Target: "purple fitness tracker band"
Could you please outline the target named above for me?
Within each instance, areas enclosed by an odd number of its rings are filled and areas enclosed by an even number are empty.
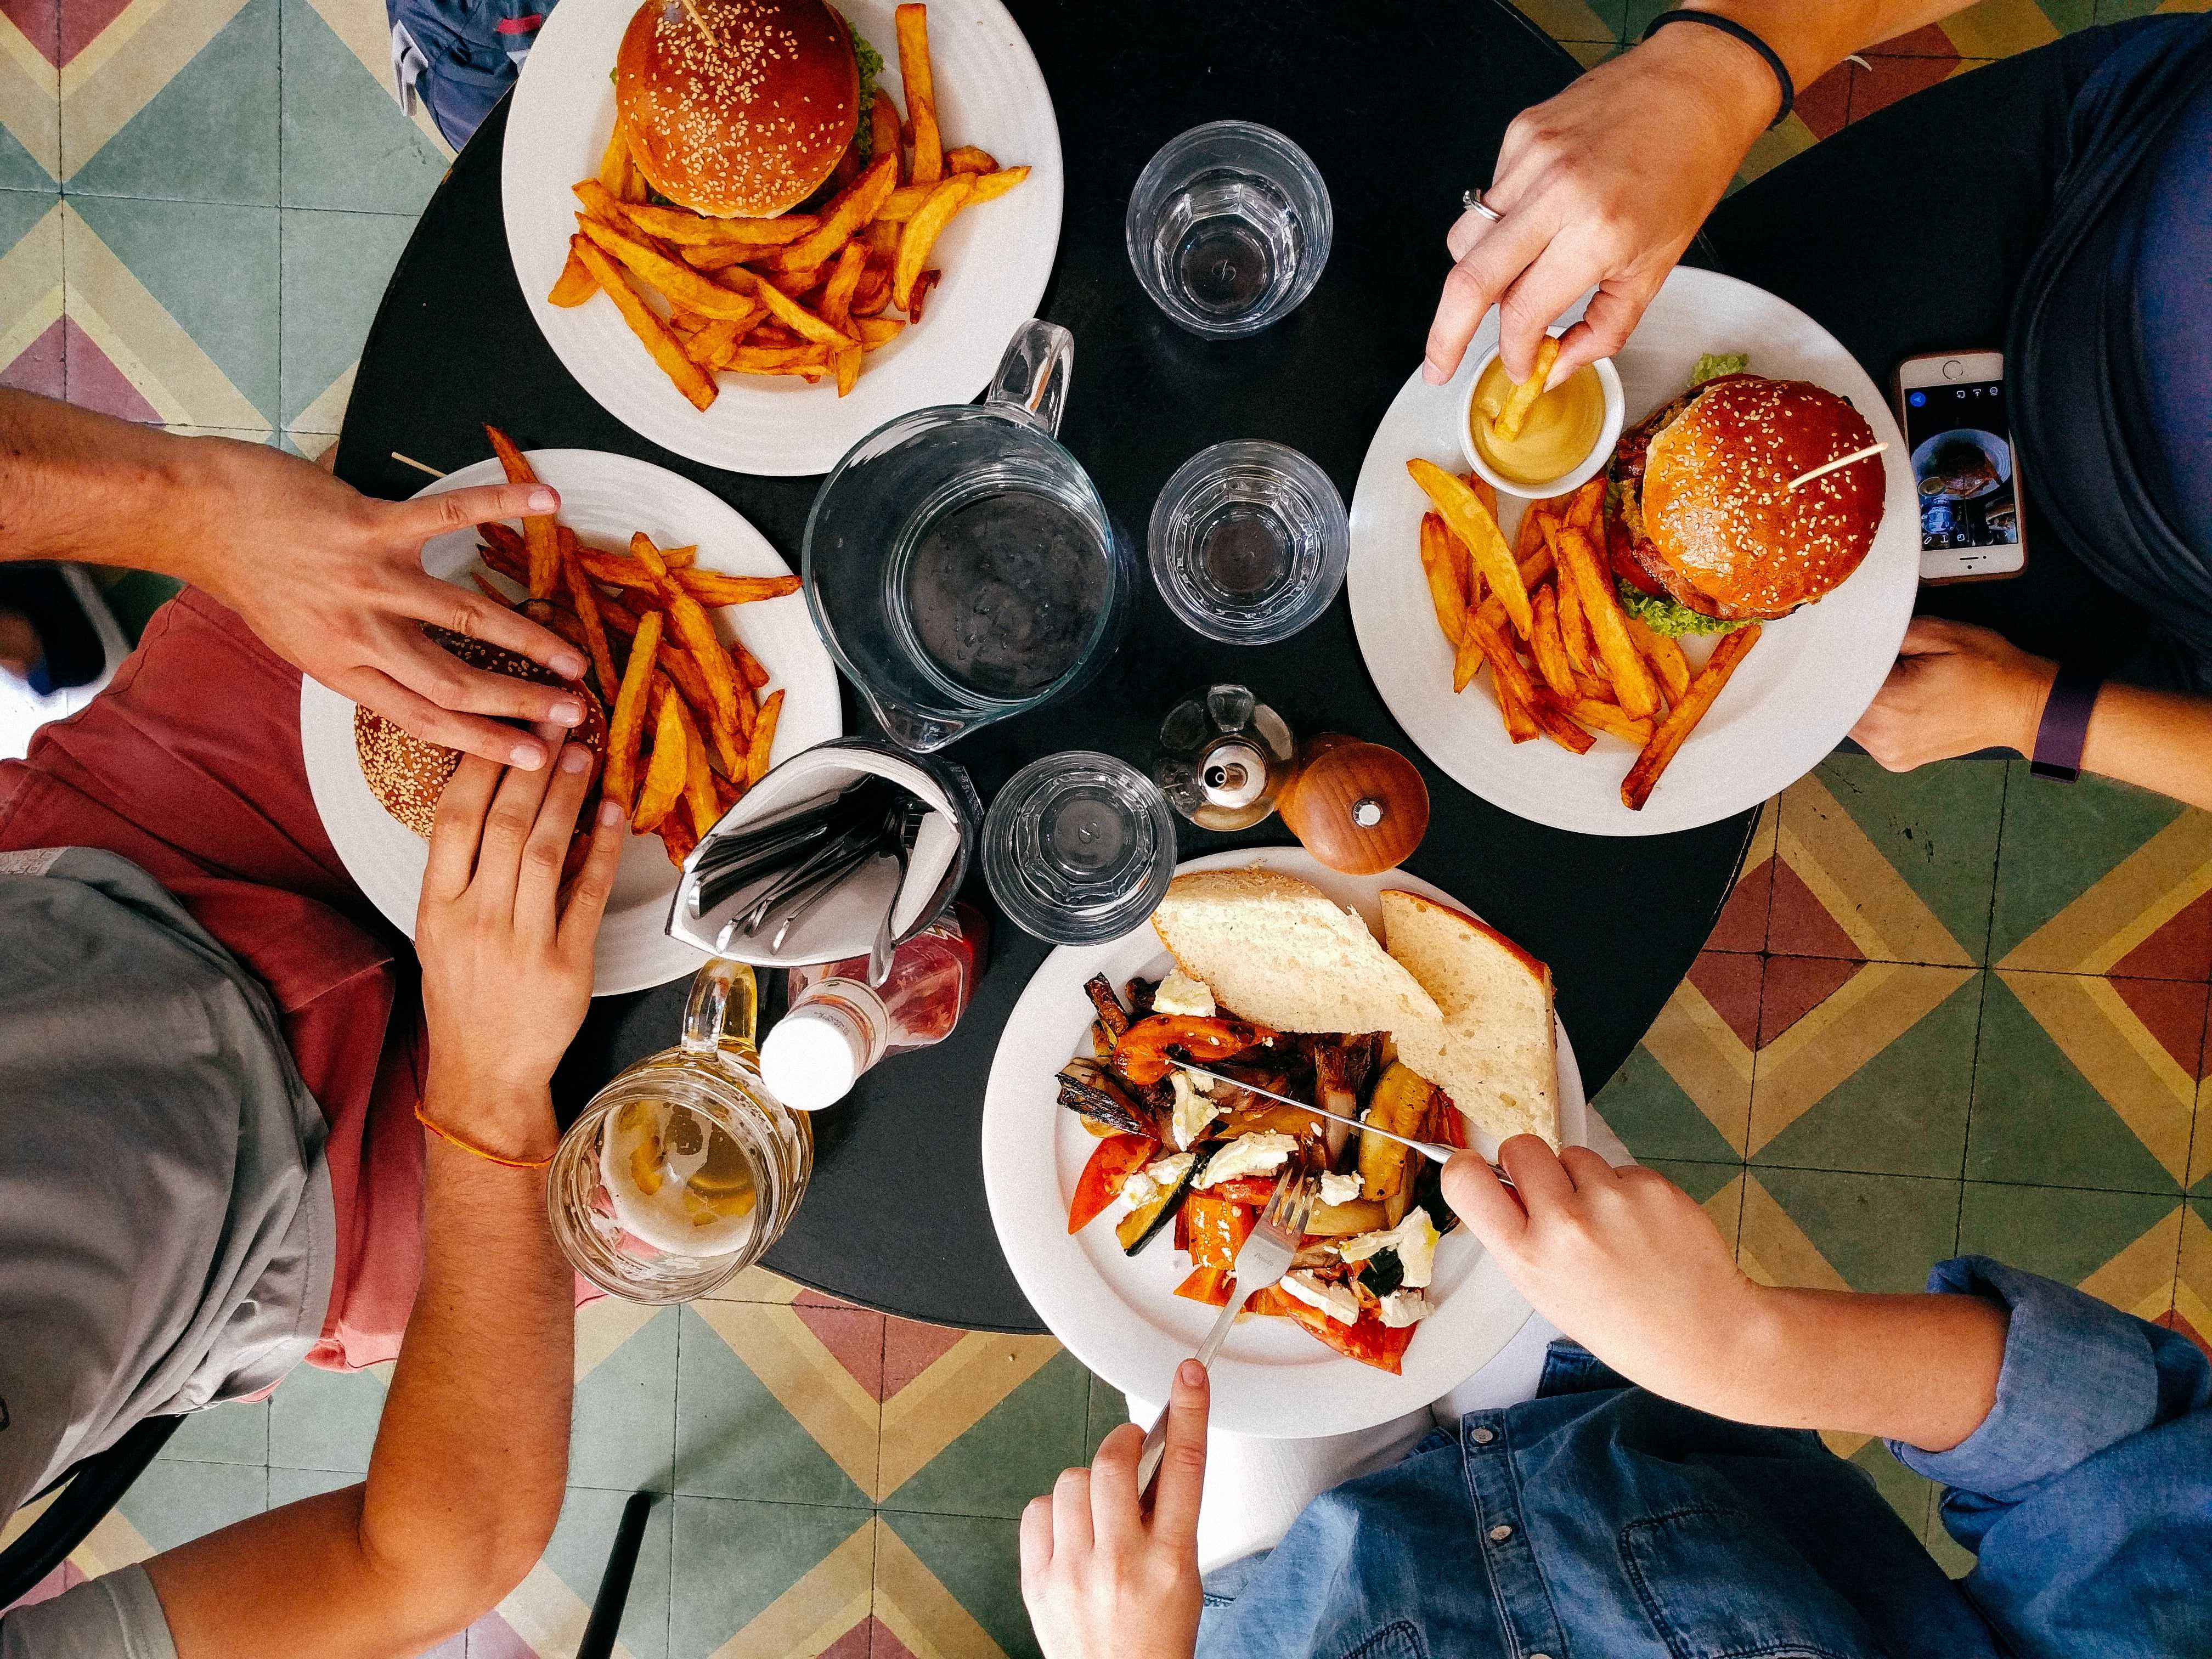
[[[2101,672],[2076,665],[2062,665],[2057,671],[2036,733],[2030,769],[2033,776],[2069,782],[2078,778],[2091,715],[2105,677]]]

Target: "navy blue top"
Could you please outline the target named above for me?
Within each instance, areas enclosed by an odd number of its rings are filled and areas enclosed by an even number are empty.
[[[2178,110],[2157,154],[2147,166],[2136,216],[2139,234],[2135,264],[2138,343],[2152,427],[2160,436],[2160,470],[2153,481],[2161,506],[2197,550],[2212,555],[2212,72],[2207,72]]]
[[[1197,1650],[1205,1656],[1316,1655],[1334,1659],[1746,1659],[1750,1656],[2110,1659],[2212,1655],[2212,1365],[2191,1341],[2071,1289],[1976,1256],[1937,1267],[1929,1289],[1982,1294],[2010,1308],[2010,1325],[1994,1409],[1972,1437],[1943,1455],[1890,1445],[1903,1463],[1944,1486],[1943,1523],[1979,1563],[1954,1585],[1860,1469],[1831,1455],[1814,1434],[1732,1425],[1627,1386],[1577,1347],[1557,1343],[1536,1401],[1462,1418],[1455,1432],[1432,1434],[1400,1464],[1340,1486],[1310,1504],[1278,1547],[1211,1574]]]

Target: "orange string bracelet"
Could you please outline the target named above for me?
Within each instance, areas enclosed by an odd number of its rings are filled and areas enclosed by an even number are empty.
[[[546,1168],[552,1162],[552,1155],[533,1159],[515,1158],[495,1152],[442,1127],[428,1115],[423,1101],[418,1098],[415,1109],[416,1119],[427,1130],[459,1150],[497,1165],[520,1170],[538,1170]]]

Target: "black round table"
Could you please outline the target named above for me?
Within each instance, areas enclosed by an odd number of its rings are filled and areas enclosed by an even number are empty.
[[[1140,536],[1158,489],[1192,453],[1227,438],[1276,439],[1315,458],[1347,498],[1373,430],[1420,354],[1462,189],[1486,180],[1506,122],[1573,78],[1573,61],[1498,0],[1016,0],[1014,8],[1054,95],[1066,164],[1066,207],[1054,276],[1040,312],[1076,336],[1075,372],[1061,439],[1094,475],[1119,526]],[[804,517],[818,481],[722,473],[659,449],[600,410],[562,369],[526,309],[507,253],[499,198],[504,106],[467,147],[424,214],[392,279],[365,349],[336,463],[339,476],[371,494],[404,497],[421,483],[391,452],[452,469],[483,457],[483,422],[499,422],[526,447],[581,447],[633,454],[694,479],[737,507],[797,566]],[[1000,924],[975,1001],[950,1040],[878,1066],[842,1105],[819,1116],[812,1188],[768,1264],[809,1285],[903,1316],[1018,1333],[1042,1329],[998,1249],[982,1188],[978,1135],[984,1082],[1004,1020],[1048,947]],[[1423,762],[1434,816],[1409,868],[1453,892],[1553,966],[1560,1011],[1592,1092],[1615,1072],[1660,1009],[1708,934],[1749,840],[1751,813],[1683,833],[1626,841],[1585,837],[1533,825],[1489,806]],[[1142,295],[1123,252],[1123,210],[1136,174],[1160,143],[1191,125],[1228,117],[1279,127],[1310,151],[1328,183],[1336,216],[1334,252],[1316,289],[1296,313],[1255,339],[1208,344],[1181,332]],[[1210,682],[1241,681],[1279,708],[1298,733],[1338,730],[1413,752],[1361,665],[1346,600],[1291,641],[1257,648],[1217,645],[1184,629],[1147,589],[1127,644],[1079,696],[978,732],[948,749],[988,800],[1020,764],[1057,750],[1099,748],[1146,766],[1158,721],[1175,701]],[[622,1066],[675,1041],[684,985],[598,1000],[555,1084],[564,1115]],[[1237,837],[1180,826],[1182,856],[1290,839],[1275,819]],[[875,730],[848,689],[847,730]],[[965,896],[990,908],[979,877]]]

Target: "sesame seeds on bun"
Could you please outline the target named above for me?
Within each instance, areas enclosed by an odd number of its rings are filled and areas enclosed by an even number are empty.
[[[431,834],[440,798],[463,757],[461,752],[408,732],[381,714],[356,705],[354,718],[355,739],[364,780],[380,804],[401,823],[425,839]],[[425,629],[434,641],[470,665],[544,684],[565,684],[544,667],[505,648],[433,626]],[[579,698],[586,714],[584,722],[569,734],[569,740],[583,742],[603,759],[606,731],[604,712],[595,697],[585,694]]]
[[[646,0],[632,18],[618,51],[615,80],[617,112],[637,166],[656,191],[684,207],[714,216],[772,216],[805,201],[824,182],[854,142],[860,118],[858,65],[846,23],[823,0]]]
[[[1710,381],[1650,437],[1642,476],[1640,560],[1677,599],[1705,614],[1723,617],[1776,618],[1826,593],[1852,574],[1870,550],[1885,503],[1885,472],[1878,455],[1789,489],[1792,478],[1875,442],[1870,427],[1846,399],[1814,384],[1741,374]]]

